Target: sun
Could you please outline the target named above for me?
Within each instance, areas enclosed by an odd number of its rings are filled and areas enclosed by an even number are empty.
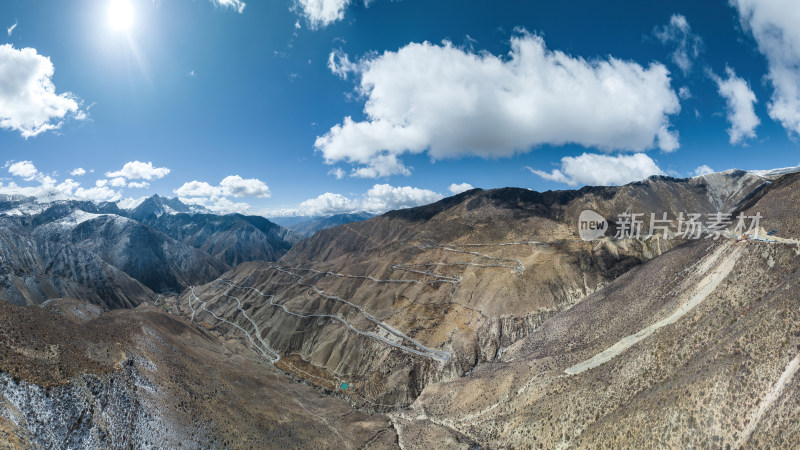
[[[116,31],[126,31],[130,29],[133,24],[134,14],[132,6],[128,0],[111,0],[109,5],[108,14],[109,26]]]

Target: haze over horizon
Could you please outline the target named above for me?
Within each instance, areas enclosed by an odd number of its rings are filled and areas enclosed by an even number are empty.
[[[796,166],[800,125],[800,82],[797,21],[799,12],[773,0],[608,4],[584,1],[569,5],[474,2],[466,9],[461,2],[306,0],[267,2],[216,0],[166,2],[139,0],[6,2],[0,8],[5,34],[0,49],[0,146],[3,150],[0,193],[32,194],[50,188],[69,198],[96,200],[134,199],[158,194],[205,206],[214,211],[267,215],[321,215],[359,211],[377,212],[425,204],[470,188],[525,187],[541,191],[592,185],[617,185],[659,174],[682,177],[735,168],[751,170]]]

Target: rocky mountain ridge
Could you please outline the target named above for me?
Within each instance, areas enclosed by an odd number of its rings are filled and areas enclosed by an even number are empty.
[[[613,221],[619,212],[667,212],[671,218],[688,212],[730,212],[771,182],[742,171],[690,179],[658,177],[620,187],[588,187],[573,191],[536,192],[512,188],[469,191],[430,205],[391,212],[369,220],[323,230],[297,244],[275,264],[247,263],[216,281],[169,300],[187,317],[198,318],[237,335],[245,328],[266,353],[293,359],[284,369],[301,377],[303,372],[318,374],[311,382],[328,389],[337,380],[347,380],[352,385],[351,398],[358,407],[381,411],[371,405],[409,405],[432,381],[454,379],[472,371],[477,365],[498,359],[517,342],[534,333],[547,320],[570,309],[627,272],[681,244],[681,239],[626,240],[609,238],[586,243],[577,236],[578,215],[588,208]]]
[[[176,199],[154,196],[131,210],[121,210],[116,204],[61,200],[45,203],[31,197],[5,196],[0,201],[0,228],[4,237],[0,241],[0,297],[17,304],[38,304],[50,298],[74,297],[110,308],[131,307],[156,298],[158,293],[182,291],[192,284],[200,284],[213,280],[243,261],[261,260],[274,261],[284,254],[298,238],[295,234],[262,218],[237,215],[221,216],[196,212]]]
[[[739,170],[687,179],[656,177],[631,185],[538,193],[524,189],[473,190],[437,202],[323,230],[297,243],[276,261],[243,261],[207,283],[181,279],[189,287],[178,294],[157,295],[111,263],[104,246],[138,233],[172,239],[147,248],[191,248],[196,253],[167,252],[158,265],[181,262],[215,267],[197,254],[220,261],[229,245],[230,228],[280,230],[244,217],[206,218],[201,213],[151,214],[142,223],[122,215],[64,207],[33,215],[1,217],[3,227],[18,231],[0,247],[11,292],[44,279],[37,271],[53,269],[39,300],[0,304],[5,321],[0,331],[0,439],[19,448],[74,441],[75,445],[173,447],[177,442],[209,448],[283,446],[385,448],[648,447],[660,443],[672,447],[791,447],[800,440],[800,431],[794,423],[800,391],[794,378],[800,364],[795,293],[800,254],[796,201],[800,175],[788,174],[772,179]],[[762,213],[762,237],[746,240],[729,232],[716,239],[618,239],[610,235],[587,243],[578,237],[578,216],[588,208],[615,224],[619,213]],[[148,305],[112,311],[102,301],[117,292],[97,294],[93,275],[84,280],[77,275],[88,263],[62,267],[52,263],[66,246],[77,253],[66,260],[92,259],[96,271],[121,275],[102,282],[118,286],[117,307],[129,308],[122,295],[139,286]],[[48,433],[43,424],[59,410],[63,420]],[[158,229],[187,231],[174,240]]]

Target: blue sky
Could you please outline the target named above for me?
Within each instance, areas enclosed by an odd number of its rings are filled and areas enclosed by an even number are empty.
[[[0,72],[10,87],[0,87],[1,192],[30,193],[43,188],[76,198],[121,199],[156,194],[178,196],[221,210],[265,214],[315,214],[364,209],[381,210],[429,202],[469,186],[488,188],[519,186],[539,190],[575,188],[583,184],[619,184],[654,173],[691,177],[699,167],[761,169],[798,165],[798,130],[800,77],[796,76],[800,35],[792,27],[791,17],[800,17],[800,7],[787,0],[568,2],[404,0],[321,0],[238,1],[234,0],[9,0],[0,4]],[[46,57],[52,66],[52,92],[42,93],[38,76]],[[129,28],[117,29],[110,23],[109,8],[119,1]],[[787,31],[777,40],[766,31],[776,27]],[[23,100],[14,89],[27,91]]]

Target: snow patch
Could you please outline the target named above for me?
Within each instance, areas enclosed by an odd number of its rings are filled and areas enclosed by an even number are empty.
[[[150,197],[144,196],[136,199],[132,198],[128,198],[118,201],[117,204],[118,207],[123,210],[132,210],[141,205],[141,204]]]
[[[57,223],[68,226],[76,226],[84,222],[95,219],[99,217],[107,216],[109,214],[99,214],[89,213],[81,210],[77,210],[72,213],[56,222]]]
[[[800,166],[791,167],[781,168],[766,170],[753,170],[749,171],[749,173],[762,177],[762,178],[773,179],[786,174],[800,172]]]

